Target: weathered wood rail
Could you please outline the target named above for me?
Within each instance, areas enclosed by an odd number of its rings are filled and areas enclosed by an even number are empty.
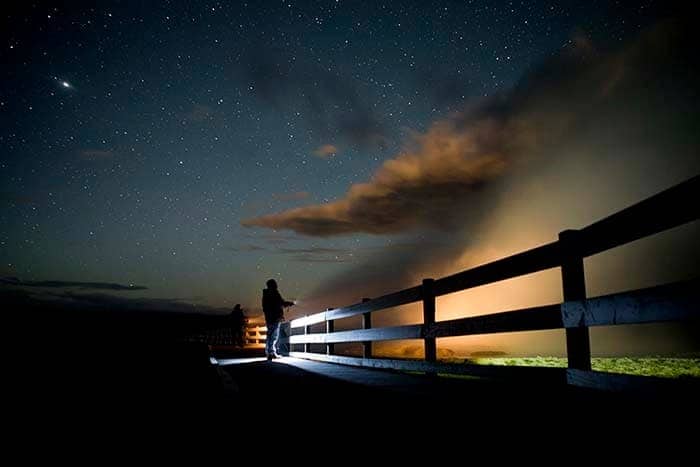
[[[658,378],[633,377],[592,371],[588,328],[592,326],[699,320],[700,284],[697,278],[684,282],[590,298],[586,297],[583,259],[642,238],[697,220],[700,215],[700,175],[695,177],[579,230],[567,230],[560,233],[558,240],[502,259],[435,280],[426,278],[422,284],[346,307],[327,310],[286,323],[286,335],[280,342],[289,346],[303,343],[305,352],[289,352],[292,356],[349,365],[433,373],[438,372],[498,377],[519,376],[545,378],[577,385],[613,389],[651,382],[658,384]],[[558,329],[566,329],[568,369],[450,364],[438,362],[435,339],[444,337],[509,332]],[[564,303],[444,321],[435,321],[436,297],[556,267],[561,269]],[[425,360],[372,359],[371,342],[397,339],[424,339]],[[371,313],[420,301],[423,305],[423,324],[372,328]],[[363,357],[334,355],[334,343],[363,342]],[[334,320],[362,315],[362,329],[334,332]],[[326,344],[326,354],[310,352],[310,344]],[[326,323],[325,332],[311,333],[311,325]],[[304,335],[292,335],[291,329],[304,328]]]

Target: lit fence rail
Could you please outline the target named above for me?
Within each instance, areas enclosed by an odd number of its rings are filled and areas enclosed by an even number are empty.
[[[266,343],[267,332],[267,328],[264,324],[254,323],[249,323],[246,327],[244,337],[245,347],[258,348],[264,348]]]
[[[215,346],[235,346],[236,342],[233,331],[229,325],[228,317],[210,317],[210,320],[204,324],[199,332],[188,335],[185,340],[192,342],[200,342]],[[248,348],[263,349],[266,343],[267,329],[265,325],[254,318],[247,320],[245,327],[243,337],[243,347]]]

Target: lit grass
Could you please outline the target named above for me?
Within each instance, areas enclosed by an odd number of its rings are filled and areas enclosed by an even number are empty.
[[[597,371],[635,375],[665,377],[670,378],[689,377],[700,378],[700,358],[635,357],[593,357],[592,362],[592,369]],[[489,357],[465,359],[449,359],[453,363],[469,363],[487,365],[516,366],[561,367],[567,367],[567,359],[559,357],[538,357]]]

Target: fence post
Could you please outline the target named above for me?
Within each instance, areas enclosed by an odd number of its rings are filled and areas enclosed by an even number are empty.
[[[304,335],[307,336],[310,334],[311,334],[311,327],[310,325],[306,325],[305,327],[304,325]],[[310,351],[310,343],[305,343],[304,346],[304,351],[305,353],[309,353]]]
[[[435,322],[436,314],[436,310],[434,288],[434,278],[423,279],[422,286],[423,312],[424,329],[428,329]],[[436,338],[424,338],[425,356],[425,361],[433,363],[437,361],[437,357]],[[428,374],[435,375],[435,372],[427,372]]]
[[[363,344],[363,358],[372,358],[372,341],[363,341],[362,346]],[[372,326],[371,321],[371,312],[365,312],[362,316],[362,329],[371,329]],[[362,298],[362,304],[371,300],[370,298]]]
[[[584,265],[579,246],[580,232],[576,230],[566,230],[559,233],[559,241],[562,253],[561,270],[564,301],[582,300],[586,298]],[[591,370],[590,340],[588,327],[566,328],[566,336],[568,367],[574,369]]]
[[[334,320],[326,320],[326,332],[327,334],[335,332],[334,331]],[[330,355],[334,354],[334,344],[332,343],[327,343],[326,346],[326,355]],[[327,308],[326,311],[330,311],[334,308]]]

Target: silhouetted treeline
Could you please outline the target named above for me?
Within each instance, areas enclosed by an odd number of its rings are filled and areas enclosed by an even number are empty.
[[[4,342],[8,349],[4,356],[10,398],[20,405],[28,418],[54,419],[79,416],[106,423],[116,418],[135,417],[140,420],[185,419],[213,414],[222,415],[234,401],[228,400],[216,368],[210,364],[207,343],[194,341],[192,336],[204,335],[226,323],[226,316],[124,310],[83,307],[76,309],[61,303],[35,302],[20,294],[2,293]]]

